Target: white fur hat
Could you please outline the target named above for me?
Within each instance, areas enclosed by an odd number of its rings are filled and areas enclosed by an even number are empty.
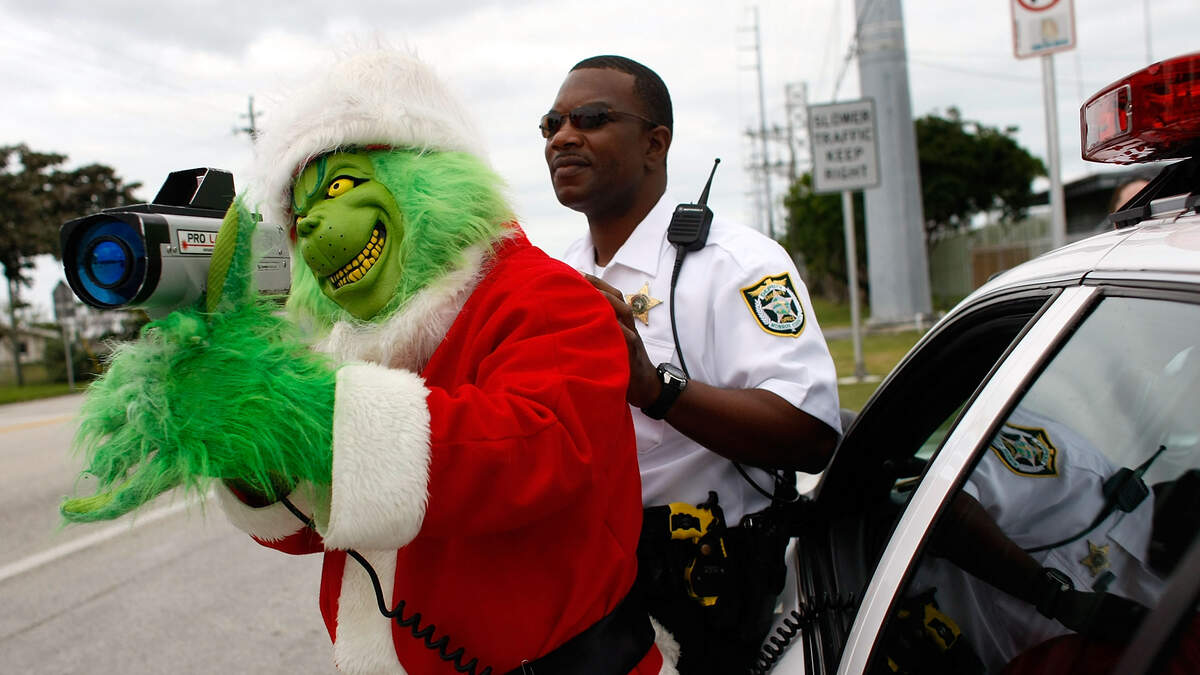
[[[299,170],[314,158],[339,148],[379,145],[423,151],[463,151],[485,159],[484,142],[462,104],[428,66],[414,56],[395,49],[381,47],[353,53],[320,72],[304,86],[280,100],[278,112],[274,111],[257,142],[257,179],[265,221],[287,225],[292,183]]]

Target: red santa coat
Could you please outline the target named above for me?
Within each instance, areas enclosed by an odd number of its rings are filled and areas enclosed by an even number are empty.
[[[319,533],[303,527],[281,504],[252,509],[225,490],[221,502],[232,522],[266,545],[291,554],[325,553],[319,602],[340,671],[352,673],[452,673],[453,668],[379,612],[369,577],[343,550],[359,550],[378,572],[392,607],[404,599],[407,616],[416,611],[442,635],[499,674],[547,653],[609,613],[625,597],[635,577],[641,502],[634,434],[625,395],[628,375],[626,346],[610,307],[575,271],[543,254],[516,229],[490,255],[475,254],[471,263],[418,294],[403,311],[380,326],[339,324],[319,347],[345,362],[337,376],[333,432],[333,484],[327,507],[317,507],[298,489],[292,499],[316,517]],[[633,673],[674,673],[669,636],[662,651],[653,646]]]

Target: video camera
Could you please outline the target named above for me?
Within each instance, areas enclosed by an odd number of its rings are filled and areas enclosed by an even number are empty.
[[[60,229],[62,259],[67,280],[75,295],[88,305],[101,309],[140,308],[156,319],[199,299],[207,286],[208,268],[221,222],[235,195],[232,173],[218,169],[200,168],[171,173],[152,202],[108,209],[64,223]],[[256,286],[262,293],[285,295],[290,288],[290,261],[286,231],[281,225],[259,223],[254,240]]]

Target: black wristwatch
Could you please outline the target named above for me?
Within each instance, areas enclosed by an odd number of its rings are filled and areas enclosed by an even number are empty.
[[[689,378],[681,369],[669,363],[664,362],[657,366],[657,373],[663,385],[661,392],[657,399],[650,405],[641,409],[644,414],[652,419],[660,420],[664,418],[670,408],[687,386]]]

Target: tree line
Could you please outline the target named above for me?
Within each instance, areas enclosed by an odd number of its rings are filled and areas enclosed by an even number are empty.
[[[1023,219],[1034,200],[1032,181],[1047,174],[1044,164],[1015,141],[1016,127],[999,128],[964,119],[956,108],[949,108],[944,116],[932,113],[916,119],[915,125],[924,217],[924,231],[927,245],[948,234],[968,228],[976,214],[989,213],[996,222],[1007,224]],[[793,182],[783,200],[787,215],[787,230],[780,241],[790,252],[802,258],[807,272],[806,282],[813,293],[837,302],[847,300],[847,270],[840,194],[815,194],[810,173]],[[862,193],[856,191],[854,212],[857,242],[866,242]],[[860,282],[866,284],[866,245],[859,245],[857,255]]]
[[[133,193],[141,183],[127,183],[110,167],[100,164],[90,164],[69,170],[63,167],[68,157],[62,154],[32,150],[25,144],[0,146],[0,260],[8,289],[9,319],[7,327],[2,327],[11,341],[17,385],[25,384],[19,358],[20,350],[16,311],[25,306],[19,292],[33,283],[30,274],[36,256],[46,254],[60,256],[58,234],[61,224],[71,219],[107,208],[124,205],[136,201]]]

